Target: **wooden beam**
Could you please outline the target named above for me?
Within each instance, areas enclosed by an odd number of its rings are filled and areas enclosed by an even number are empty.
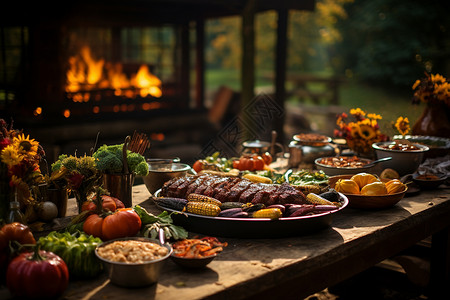
[[[284,8],[278,10],[277,38],[276,49],[275,81],[275,103],[279,105],[283,112],[285,107],[286,90],[285,86],[286,78],[286,68],[287,46],[287,32],[288,18],[289,10]],[[285,114],[281,114],[283,115],[278,116],[273,119],[273,129],[278,133],[277,138],[278,142],[284,144],[284,139],[283,128],[285,120]]]
[[[204,99],[205,85],[204,81],[205,69],[204,48],[205,38],[205,32],[204,19],[196,19],[196,60],[195,65],[196,75],[196,81],[195,85],[196,91],[196,108],[204,108]]]
[[[245,5],[242,15],[242,55],[241,78],[241,114],[246,128],[242,128],[244,141],[252,138],[250,132],[253,132],[254,125],[249,115],[244,112],[242,108],[244,108],[248,106],[254,97],[255,75],[255,63],[254,59],[255,55],[255,38],[254,21],[256,0],[248,0]]]

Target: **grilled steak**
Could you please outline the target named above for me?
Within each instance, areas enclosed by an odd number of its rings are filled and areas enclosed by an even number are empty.
[[[216,198],[222,202],[237,202],[248,203],[250,202],[254,204],[261,203],[267,206],[274,204],[286,204],[290,203],[297,204],[305,204],[305,197],[303,193],[290,185],[286,183],[280,184],[274,184],[254,183],[246,179],[213,175],[209,174],[194,175],[190,175],[183,177],[172,179],[165,183],[161,191],[161,196],[172,197],[186,198],[188,194],[193,193],[200,194]]]

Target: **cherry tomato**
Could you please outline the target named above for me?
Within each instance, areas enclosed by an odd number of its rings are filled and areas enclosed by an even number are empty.
[[[272,157],[270,153],[268,152],[264,152],[266,153],[262,154],[262,157],[266,165],[270,165],[272,162]]]
[[[245,170],[254,171],[254,162],[251,158],[245,157],[241,157],[240,159],[240,163],[241,169],[239,170]]]
[[[251,158],[253,159],[254,169],[257,170],[263,170],[264,168],[265,163],[262,157],[258,155]]]
[[[197,160],[193,165],[193,167],[194,171],[198,173],[199,172],[203,170],[203,162],[201,160]]]

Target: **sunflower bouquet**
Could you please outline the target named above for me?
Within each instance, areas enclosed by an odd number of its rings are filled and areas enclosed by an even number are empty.
[[[344,138],[347,142],[348,147],[358,154],[366,156],[371,156],[372,150],[371,144],[388,140],[388,136],[381,133],[378,121],[382,119],[381,115],[371,113],[367,113],[359,108],[350,109],[350,114],[354,120],[352,121],[348,121],[349,117],[347,113],[343,113],[338,116],[336,122],[338,129],[335,129],[334,133],[335,137]]]
[[[39,185],[44,182],[44,177],[41,172],[40,167],[41,160],[45,157],[45,152],[38,142],[21,132],[13,129],[11,124],[8,130],[8,124],[2,119],[0,119],[0,158],[2,174],[5,178],[2,178],[2,184],[6,181],[9,186],[2,186],[2,193],[3,197],[0,201],[9,203],[12,199],[12,195],[17,195],[17,200],[23,208],[31,207],[41,199],[37,199]]]
[[[414,104],[419,104],[422,102],[426,103],[430,105],[443,103],[450,108],[450,83],[448,79],[439,74],[431,74],[425,73],[425,77],[421,79],[416,80],[412,87],[414,92],[412,102]]]

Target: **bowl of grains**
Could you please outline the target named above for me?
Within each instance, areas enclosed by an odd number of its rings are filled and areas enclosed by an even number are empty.
[[[173,251],[172,247],[168,244],[161,244],[158,240],[141,237],[124,238],[111,240],[98,245],[95,251],[96,256],[101,260],[108,274],[110,281],[114,284],[125,287],[139,287],[151,285],[157,282],[165,261],[169,258]]]
[[[372,173],[374,166],[372,163],[372,160],[358,157],[359,156],[334,156],[332,157],[322,157],[315,160],[315,165],[318,170],[322,170],[325,174],[329,176],[342,175],[352,175],[363,172]]]

